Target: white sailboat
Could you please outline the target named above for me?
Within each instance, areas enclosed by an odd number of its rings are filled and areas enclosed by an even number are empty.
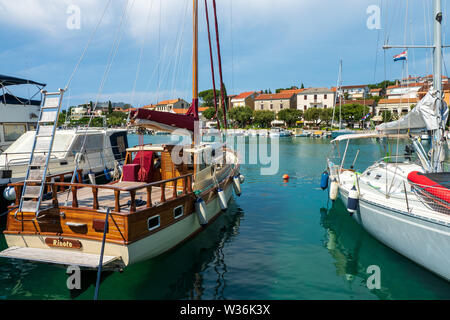
[[[445,171],[445,127],[448,117],[448,109],[443,99],[441,77],[442,56],[441,31],[442,14],[440,0],[435,0],[433,18],[435,27],[434,46],[434,83],[432,88],[410,113],[399,120],[378,126],[376,132],[370,133],[339,136],[332,142],[336,144],[342,141],[347,141],[343,160],[337,165],[333,159],[327,159],[331,179],[336,182],[330,189],[338,187],[339,194],[354,219],[372,235],[380,241],[413,261],[449,281],[450,278],[450,172]],[[411,139],[412,147],[405,148],[405,155],[389,156],[374,163],[362,173],[358,173],[351,169],[344,169],[343,165],[348,152],[348,146],[351,139],[372,138],[378,137]],[[418,138],[410,133],[423,128],[433,133],[430,153],[426,152]],[[417,155],[417,161],[414,161],[415,156],[412,151]]]

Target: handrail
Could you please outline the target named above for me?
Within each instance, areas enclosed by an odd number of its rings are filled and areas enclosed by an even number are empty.
[[[112,185],[108,184],[102,185],[96,185],[79,183],[61,182],[53,182],[46,183],[49,185],[53,184],[57,186],[82,188],[85,187],[95,187],[99,189],[106,189],[120,191],[128,192],[135,191],[149,187],[155,187],[189,177],[194,175],[191,173],[185,175],[165,180],[144,184],[138,186],[128,187],[119,187]]]
[[[64,192],[70,190],[72,197],[72,203],[71,207],[75,208],[79,208],[78,194],[78,190],[82,188],[91,188],[92,192],[92,209],[96,210],[100,208],[99,197],[99,189],[105,189],[114,191],[114,212],[120,213],[122,205],[120,203],[120,192],[129,192],[131,200],[129,204],[130,209],[130,213],[136,212],[136,194],[138,190],[146,189],[147,195],[147,201],[146,208],[150,208],[153,207],[152,198],[152,187],[161,187],[161,194],[160,203],[166,203],[166,185],[170,183],[174,183],[172,198],[167,200],[171,200],[179,198],[177,182],[181,180],[183,181],[182,190],[181,188],[182,195],[187,195],[193,192],[192,186],[193,174],[191,173],[185,175],[169,179],[140,185],[131,187],[118,187],[113,184],[95,185],[79,183],[59,182],[51,182],[47,181],[45,184],[47,188],[52,191],[52,202],[54,206],[59,206],[57,192],[58,189]],[[23,186],[23,182],[11,184],[18,190]],[[16,195],[21,193],[16,191]]]

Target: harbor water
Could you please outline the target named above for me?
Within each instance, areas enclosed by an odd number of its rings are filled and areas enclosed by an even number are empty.
[[[328,200],[327,192],[320,189],[320,177],[326,166],[326,158],[330,151],[330,140],[294,137],[279,138],[279,171],[273,175],[261,175],[260,164],[242,164],[241,172],[245,177],[245,182],[242,186],[243,195],[233,199],[226,213],[196,237],[175,249],[159,257],[130,266],[121,273],[103,273],[99,299],[450,299],[450,283],[434,275],[377,241],[361,228],[349,215],[344,204],[339,199],[334,203]],[[82,273],[82,290],[68,290],[66,283],[68,276],[64,268],[35,263],[0,259],[0,299],[93,299],[96,272]],[[348,152],[350,165],[354,158],[356,150],[360,150],[355,169],[362,170],[384,155],[384,151],[375,140],[353,142]],[[372,273],[368,270],[372,266],[379,267],[381,289],[369,289],[367,282]],[[170,141],[170,136],[146,136],[145,142],[163,143]],[[129,136],[129,145],[138,145],[138,136]],[[0,249],[6,248],[4,237],[0,234]],[[290,176],[289,182],[284,182],[282,177],[285,173]]]

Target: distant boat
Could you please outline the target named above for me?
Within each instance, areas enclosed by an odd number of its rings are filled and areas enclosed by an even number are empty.
[[[270,134],[269,132],[270,137],[287,137],[291,135],[292,134],[288,131],[282,128],[277,127],[273,127],[272,129],[271,127]]]
[[[356,133],[355,131],[348,129],[341,129],[343,130],[339,130],[333,131],[331,133],[331,138],[334,139],[338,137],[339,136],[347,134],[352,134]]]
[[[296,137],[309,137],[310,135],[310,133],[301,129],[297,128],[295,129],[294,130],[293,135]]]

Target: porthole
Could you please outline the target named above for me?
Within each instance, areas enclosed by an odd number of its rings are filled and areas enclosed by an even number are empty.
[[[160,216],[158,215],[149,218],[147,223],[148,225],[148,230],[151,231],[156,229],[160,227]]]
[[[177,219],[181,217],[184,213],[184,209],[183,205],[181,205],[179,206],[174,208],[173,213],[174,214],[174,218]]]

